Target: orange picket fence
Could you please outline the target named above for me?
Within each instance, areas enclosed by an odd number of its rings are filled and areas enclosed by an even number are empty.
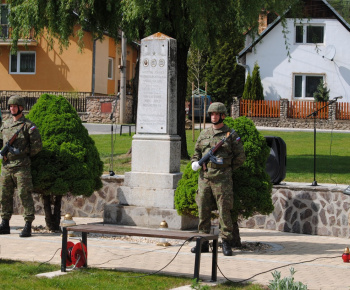
[[[320,102],[298,101],[289,101],[287,111],[287,117],[297,119],[313,118],[312,113],[318,111],[315,117],[318,119],[328,119],[329,115],[329,109],[328,102]],[[240,105],[240,116],[255,117],[276,118],[280,118],[280,101],[262,100],[257,101],[253,100],[241,100]],[[350,120],[350,104],[346,102],[336,102],[336,120]]]
[[[329,107],[327,106],[328,102],[316,102],[296,101],[290,101],[289,103],[288,112],[287,116],[290,118],[312,118],[315,116],[310,116],[313,112],[318,111],[316,117],[318,119],[328,119],[328,109]]]
[[[264,100],[241,100],[240,105],[240,116],[257,117],[277,118],[280,117],[280,101]]]
[[[350,120],[350,107],[349,103],[343,102],[337,102],[336,117],[336,119],[341,120]]]

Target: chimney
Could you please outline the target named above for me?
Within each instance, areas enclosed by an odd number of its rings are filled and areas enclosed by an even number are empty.
[[[260,34],[267,28],[268,24],[268,19],[267,14],[269,13],[265,11],[261,11],[261,13],[259,15],[259,24],[258,33]]]

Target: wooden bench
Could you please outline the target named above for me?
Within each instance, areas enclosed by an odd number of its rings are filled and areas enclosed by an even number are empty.
[[[61,267],[61,272],[66,272],[67,251],[67,232],[69,231],[82,232],[82,243],[87,247],[87,234],[92,233],[133,236],[137,236],[159,238],[169,239],[190,240],[196,240],[196,247],[194,271],[194,279],[199,280],[200,263],[202,242],[213,240],[212,261],[212,266],[211,281],[217,281],[217,266],[218,244],[218,236],[209,234],[197,234],[192,232],[188,232],[168,230],[164,231],[155,229],[143,229],[132,227],[127,227],[115,225],[97,224],[88,224],[82,225],[63,227],[62,244]],[[84,266],[87,267],[87,258]]]
[[[131,127],[135,127],[136,130],[136,125],[134,124],[121,124],[120,127],[120,135],[122,135],[122,128],[124,127],[128,127],[129,129],[129,136],[131,136]]]

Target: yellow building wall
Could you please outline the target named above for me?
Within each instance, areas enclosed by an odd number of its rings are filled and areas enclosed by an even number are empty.
[[[85,31],[84,42],[84,48],[80,52],[76,38],[70,38],[70,44],[68,49],[63,48],[62,54],[56,40],[53,49],[49,47],[47,39],[43,36],[38,42],[31,43],[26,47],[19,44],[18,51],[36,51],[36,72],[33,74],[9,74],[10,52],[10,45],[0,39],[0,91],[51,91],[74,92],[83,92],[92,93],[93,49],[93,41],[90,33]],[[120,40],[116,43],[112,38],[105,36],[102,42],[96,40],[95,80],[94,94],[109,94],[114,95],[118,93],[118,85],[120,81],[120,68],[121,46]],[[126,78],[128,82],[134,77],[137,58],[137,50],[132,45],[127,45],[127,61]],[[108,80],[108,57],[114,58],[113,79]],[[5,3],[5,0],[1,0],[1,3]]]
[[[116,83],[116,43],[113,38],[108,37],[109,45],[109,52],[108,50],[109,55],[108,56],[113,59],[113,65],[114,63],[113,72],[113,79],[107,79],[107,93],[110,94],[115,95],[117,90]]]
[[[103,42],[99,41],[100,40],[96,41],[96,50],[95,81],[95,93],[103,94],[107,94],[107,90],[108,70],[108,56],[109,42],[104,39],[105,40]]]
[[[36,46],[19,46],[17,51],[36,51],[36,74],[9,74],[10,47],[5,45],[0,46],[0,90],[12,90],[35,91],[39,90],[58,91],[72,91],[91,92],[92,66],[92,43],[90,34],[86,33],[84,40],[84,49],[80,54],[77,41],[72,38],[68,49],[64,49],[61,54],[57,42],[51,50],[46,39],[44,36],[38,42]]]

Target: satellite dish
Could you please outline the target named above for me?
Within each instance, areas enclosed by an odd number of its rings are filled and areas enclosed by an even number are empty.
[[[322,57],[330,60],[333,61],[334,57],[336,53],[336,49],[334,45],[330,45],[326,47],[324,54]]]

